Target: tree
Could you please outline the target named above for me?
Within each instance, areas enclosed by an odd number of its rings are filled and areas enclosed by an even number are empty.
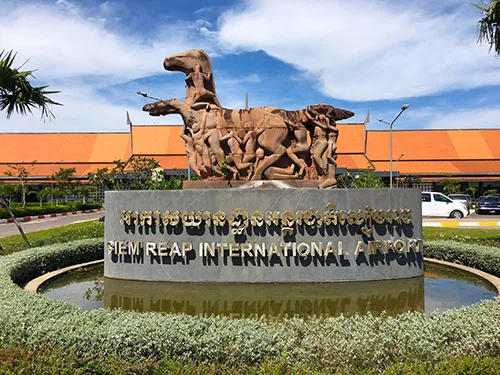
[[[52,105],[61,105],[48,97],[48,95],[59,93],[59,91],[51,91],[45,90],[50,86],[45,86],[33,87],[27,78],[35,78],[33,74],[34,70],[30,70],[22,71],[20,70],[24,64],[16,68],[13,65],[17,54],[12,51],[8,52],[2,51],[0,53],[0,111],[6,110],[7,114],[7,119],[15,112],[24,115],[31,113],[33,108],[37,108],[41,110],[41,115],[42,119],[55,117],[49,106]]]
[[[467,187],[466,191],[469,192],[472,198],[475,199],[476,194],[477,190],[477,188],[475,187]]]
[[[11,217],[13,221],[21,235],[28,249],[31,247],[30,243],[21,226],[15,217],[15,216],[9,206],[5,203],[4,199],[0,197],[0,207],[3,206],[7,211]]]
[[[67,196],[73,194],[74,183],[73,181],[75,178],[76,169],[74,168],[62,168],[51,177],[56,183],[56,187],[63,193],[66,203],[67,201]]]
[[[97,190],[96,186],[86,184],[82,184],[78,183],[74,189],[75,193],[80,196],[82,197],[82,203],[85,204],[87,203],[87,197],[91,194],[97,191]]]
[[[421,182],[421,176],[411,174],[404,177],[403,182],[404,186],[405,186],[409,188],[413,188],[413,187]]]
[[[362,172],[353,176],[349,173],[345,173],[339,176],[337,182],[339,188],[385,188],[386,186],[380,177],[376,176],[375,172],[372,170],[366,170]]]
[[[88,174],[88,178],[90,183],[97,187],[101,186],[105,189],[120,190],[150,190],[158,188],[158,177],[162,177],[162,173],[157,170],[160,166],[158,161],[153,158],[148,158],[136,156],[132,156],[125,162],[118,160],[114,161],[115,166],[112,168],[102,168]]]
[[[10,183],[6,183],[2,181],[0,183],[0,198],[4,198],[5,201],[6,199],[7,204],[10,208],[10,204],[17,191],[17,186],[14,184]]]
[[[43,200],[47,197],[51,195],[51,189],[47,187],[37,191],[32,191],[31,193],[35,194],[37,198],[38,198],[40,203],[40,207],[44,206],[43,205]]]
[[[482,11],[482,17],[479,21],[477,26],[478,42],[479,43],[487,42],[490,46],[490,51],[493,49],[496,54],[500,56],[500,0],[481,0],[484,5],[470,4]]]
[[[443,193],[447,195],[460,192],[460,185],[461,181],[460,180],[452,179],[445,179],[447,180],[442,180],[441,183],[443,186]]]
[[[28,192],[28,187],[26,184],[26,179],[30,176],[30,172],[28,168],[22,164],[7,165],[13,171],[9,171],[3,172],[8,176],[17,178],[19,182],[17,186],[17,190],[21,195],[21,200],[23,208],[26,207],[26,195]],[[29,164],[32,166],[37,162],[35,160]]]

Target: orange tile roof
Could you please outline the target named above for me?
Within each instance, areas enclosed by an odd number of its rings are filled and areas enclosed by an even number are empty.
[[[500,143],[500,129],[479,130],[475,129],[465,130],[393,130],[393,156],[396,160],[403,152],[405,160],[463,160],[500,159],[500,147],[496,146]],[[389,160],[389,131],[367,131],[367,154],[372,161],[383,160]]]
[[[35,134],[31,133],[19,134],[9,134],[5,133],[0,135],[0,162],[17,163],[29,162],[34,161],[51,163],[62,159],[65,162],[89,162],[93,163],[108,162],[118,159],[125,160],[130,156],[130,135],[127,133],[43,133]]]
[[[135,154],[166,155],[185,155],[185,150],[184,141],[179,137],[182,130],[182,126],[132,126],[133,152]]]
[[[365,124],[336,124],[339,131],[338,143],[337,153],[363,153],[365,149]]]
[[[402,160],[397,163],[393,161],[393,172],[399,171],[402,174],[439,174],[443,175],[452,174],[483,174],[500,173],[500,160],[478,161],[471,160],[463,161],[442,161],[438,160],[434,161],[429,160],[425,161],[404,161]],[[373,161],[377,171],[389,171],[390,167],[389,162]]]
[[[337,168],[345,168],[351,170],[362,170],[366,169],[371,168],[369,161],[365,155],[361,154],[339,154],[337,157]]]
[[[483,130],[393,130],[393,154],[396,160],[404,152],[404,157],[398,162],[393,162],[393,171],[400,169],[402,174],[483,174],[500,173],[500,129],[487,129]],[[48,133],[28,134],[0,134],[0,174],[7,170],[7,164],[26,163],[36,160],[37,164],[32,167],[31,176],[47,176],[52,174],[52,162],[56,171],[61,167],[75,167],[78,175],[82,176],[101,167],[113,166],[112,161],[117,159],[126,160],[130,157],[130,133]],[[339,168],[356,169],[366,169],[371,159],[377,171],[389,171],[389,131],[365,131],[365,124],[338,124],[339,132],[337,164]],[[164,169],[187,169],[184,143],[179,135],[183,126],[145,125],[131,127],[134,154],[156,158]],[[366,156],[363,154],[366,142]]]

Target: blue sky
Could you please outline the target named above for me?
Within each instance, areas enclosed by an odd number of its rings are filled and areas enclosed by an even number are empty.
[[[224,107],[243,108],[245,92],[249,92],[250,106],[276,106],[288,109],[299,109],[315,103],[325,103],[354,111],[357,115],[347,122],[363,122],[370,109],[369,129],[386,129],[376,118],[391,121],[405,102],[412,105],[397,122],[394,129],[455,128],[500,128],[500,59],[488,52],[488,46],[476,44],[476,22],[482,15],[465,0],[399,0],[304,0],[182,1],[158,0],[126,1],[72,0],[30,1],[0,0],[2,19],[0,26],[0,48],[17,51],[19,64],[29,59],[26,68],[37,69],[35,85],[49,84],[52,89],[63,91],[53,98],[63,103],[64,107],[54,107],[55,119],[43,122],[37,113],[31,116],[0,117],[0,132],[43,132],[128,131],[125,112],[129,111],[134,124],[178,124],[179,116],[152,118],[140,110],[146,99],[134,94],[139,90],[160,98],[184,97],[184,74],[163,71],[162,63],[165,56],[194,48],[202,48],[211,55],[218,96]]]

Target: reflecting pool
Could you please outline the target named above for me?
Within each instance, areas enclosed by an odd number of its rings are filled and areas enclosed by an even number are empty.
[[[380,315],[383,311],[392,316],[408,311],[444,312],[449,309],[470,305],[485,299],[492,299],[496,297],[495,289],[488,283],[472,274],[452,268],[426,263],[426,272],[424,277],[382,281],[309,284],[300,283],[284,284],[208,284],[151,282],[111,279],[103,277],[103,264],[73,271],[61,276],[41,287],[40,292],[51,298],[65,300],[75,304],[86,310],[104,307],[140,311],[153,311],[174,314],[186,314],[205,317],[221,315],[235,318],[276,319],[296,317],[329,317],[341,315],[351,316],[370,312],[374,315]]]

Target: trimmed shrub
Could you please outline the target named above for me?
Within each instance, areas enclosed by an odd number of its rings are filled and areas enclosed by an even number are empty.
[[[370,369],[379,371],[403,360],[407,363],[436,363],[467,355],[477,359],[486,356],[495,357],[500,355],[500,302],[489,301],[439,315],[414,312],[392,317],[357,316],[352,318],[294,319],[271,322],[252,320],[232,320],[228,318],[207,318],[101,309],[90,311],[83,311],[68,302],[51,300],[41,295],[24,292],[19,286],[37,274],[70,264],[101,258],[104,252],[102,238],[43,247],[5,256],[0,258],[0,346],[7,347],[22,345],[34,349],[47,347],[92,358],[110,355],[119,358],[148,357],[172,359],[183,363],[214,364],[238,368],[242,366],[259,366],[267,361],[317,370],[328,371]],[[478,249],[477,253],[480,257],[483,251]]]
[[[459,264],[478,269],[496,276],[500,278],[500,249],[494,247],[474,245],[455,241],[439,241],[425,241],[425,256],[428,257],[446,261]]]
[[[15,206],[11,208],[11,212],[12,211],[15,217],[19,217],[32,216],[55,213],[71,212],[74,211],[96,209],[102,207],[102,203],[98,202],[87,203],[85,204],[78,202],[69,204],[49,205],[44,205],[42,208],[38,205],[35,206],[31,205],[24,208]],[[6,218],[10,218],[9,214],[5,208],[0,208],[0,219]]]

